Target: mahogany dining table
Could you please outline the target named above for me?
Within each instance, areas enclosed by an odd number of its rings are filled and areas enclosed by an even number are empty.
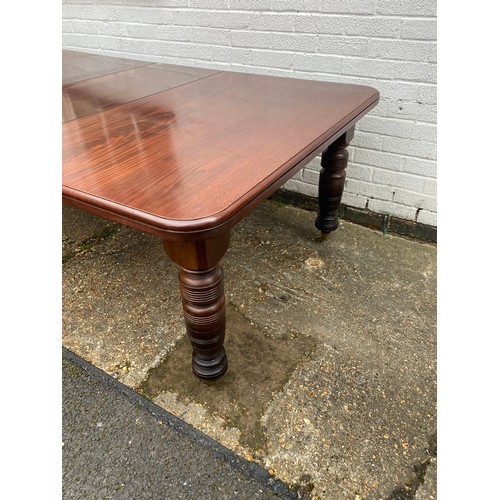
[[[318,191],[319,207],[315,225],[324,235],[336,229],[348,158],[347,147],[353,136],[356,122],[378,103],[380,93],[372,87],[163,64],[98,55],[71,50],[62,50],[62,194],[64,203],[161,238],[166,253],[179,267],[180,290],[187,333],[193,349],[192,372],[201,379],[214,380],[226,373],[228,364],[224,346],[226,323],[223,272],[220,263],[230,243],[230,229],[321,152],[321,167]]]

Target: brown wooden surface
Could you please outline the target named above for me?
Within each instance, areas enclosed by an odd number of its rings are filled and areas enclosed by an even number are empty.
[[[192,369],[194,374],[201,379],[210,380],[221,377],[227,371],[228,363],[224,345],[226,322],[223,270],[219,264],[230,243],[230,234],[226,232],[215,238],[192,242],[172,242],[164,239],[164,247],[166,252],[172,260],[180,266],[179,279],[187,336],[193,349],[192,362]]]
[[[87,79],[83,81],[69,84],[63,86],[63,123],[75,119],[100,112],[106,109],[185,84],[214,74],[218,71],[197,68],[193,68],[162,64],[151,64],[113,73],[96,78]]]
[[[62,64],[62,81],[63,85],[89,79],[148,64],[147,62],[90,54],[83,58],[82,53],[73,52],[72,54],[64,57]]]
[[[244,216],[259,201],[272,193],[306,163],[348,129],[378,102],[378,90],[368,87],[226,72],[203,74],[203,70],[166,66],[161,70],[143,62],[122,61],[122,65],[105,57],[93,55],[85,58],[77,58],[63,64],[63,80],[78,78],[87,81],[74,86],[64,85],[66,100],[79,103],[73,107],[74,118],[66,111],[67,122],[63,124],[63,194],[66,202],[167,239],[198,238],[225,231]],[[155,94],[138,99],[137,87],[150,69],[163,74],[166,79],[150,85],[143,93]],[[158,92],[175,75],[192,75],[193,80]]]
[[[346,169],[348,162],[349,154],[346,148],[354,135],[354,126],[341,136],[322,153],[321,167],[318,190],[319,212],[315,222],[316,228],[322,231],[323,234],[327,234],[338,228],[338,211],[342,198],[346,175]]]
[[[64,63],[66,63],[70,61],[84,57],[88,57],[92,56],[92,54],[78,51],[68,50],[63,50],[62,53],[62,57],[63,69],[64,67]],[[64,73],[64,68],[63,71]]]

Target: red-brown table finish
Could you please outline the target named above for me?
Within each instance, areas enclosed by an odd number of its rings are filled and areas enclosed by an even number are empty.
[[[180,268],[179,278],[187,334],[193,348],[192,371],[201,379],[216,379],[227,371],[227,359],[223,345],[225,333],[225,301],[221,260],[230,244],[230,228],[322,151],[319,187],[319,210],[315,227],[327,234],[338,226],[337,213],[342,194],[348,157],[346,148],[353,136],[355,123],[378,103],[379,91],[368,87],[228,72],[127,60],[63,50],[63,202],[162,238],[166,253]]]

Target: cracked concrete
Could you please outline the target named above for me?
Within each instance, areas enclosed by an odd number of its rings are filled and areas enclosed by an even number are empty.
[[[436,431],[436,246],[379,233],[345,222],[326,240],[318,239],[313,213],[272,202],[264,202],[232,231],[230,247],[224,259],[228,321],[226,346],[230,362],[227,376],[212,385],[198,381],[191,373],[190,349],[185,336],[175,266],[165,257],[160,240],[66,207],[63,216],[63,345],[244,457],[255,461],[309,498],[377,499],[382,498],[432,498],[436,492],[435,451],[431,442]]]

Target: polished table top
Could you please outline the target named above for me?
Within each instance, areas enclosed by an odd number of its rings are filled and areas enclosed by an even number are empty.
[[[67,203],[166,239],[198,238],[226,230],[245,216],[255,205],[274,191],[377,104],[380,93],[371,87],[302,80],[134,61],[71,51],[63,51],[63,197]]]

